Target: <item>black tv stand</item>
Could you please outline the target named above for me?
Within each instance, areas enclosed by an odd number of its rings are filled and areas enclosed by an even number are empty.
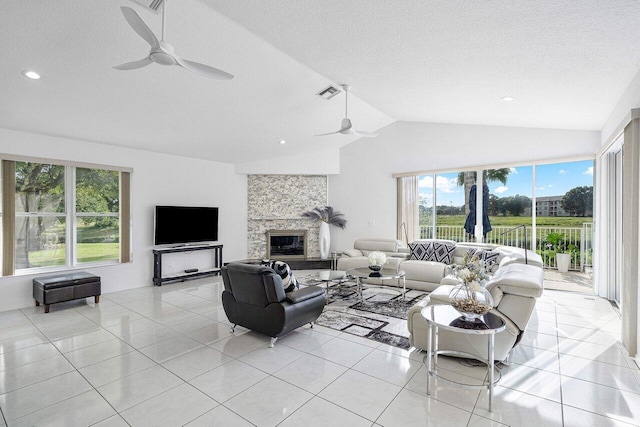
[[[223,245],[200,245],[196,246],[185,246],[157,249],[153,249],[154,259],[154,270],[153,285],[160,286],[164,283],[169,282],[182,281],[220,274],[220,269],[222,265],[222,251]],[[200,251],[203,250],[209,250],[213,251],[213,267],[206,269],[200,269],[194,272],[185,272],[167,277],[162,277],[162,255],[170,253]]]

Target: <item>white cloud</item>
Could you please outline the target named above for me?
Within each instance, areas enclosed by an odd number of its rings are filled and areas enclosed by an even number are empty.
[[[565,174],[569,172],[563,169],[561,169],[557,172],[560,174]]]
[[[548,188],[552,188],[553,186],[553,184],[548,184],[547,186]]]
[[[440,175],[436,175],[436,189],[445,193],[457,193],[461,191],[457,184],[457,178],[450,178],[450,179]],[[419,182],[419,188],[433,188],[433,176],[429,175],[423,177]]]
[[[544,191],[548,188],[546,187],[541,187],[537,189],[540,191]]]
[[[446,193],[455,193],[460,192],[460,188],[457,185],[457,178],[448,179],[442,176],[437,176],[436,185],[437,189]]]
[[[425,176],[419,180],[419,187],[424,188],[433,188],[433,176],[431,175],[427,175]]]
[[[515,167],[511,167],[510,170],[510,174],[518,174],[518,172],[516,168]]]
[[[496,193],[501,194],[507,191],[508,191],[508,187],[504,186],[500,186],[492,190]]]
[[[589,175],[593,176],[593,166],[589,166],[591,167],[588,167],[586,171],[582,173],[585,175]]]

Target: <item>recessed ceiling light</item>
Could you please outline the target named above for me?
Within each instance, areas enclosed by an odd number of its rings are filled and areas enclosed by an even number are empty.
[[[512,101],[516,98],[509,96],[505,96],[501,98],[503,101],[508,102]]]
[[[286,140],[281,140],[280,139],[279,144],[283,145],[286,144]]]
[[[35,80],[40,79],[40,75],[36,72],[31,70],[23,70],[22,73],[25,77]]]

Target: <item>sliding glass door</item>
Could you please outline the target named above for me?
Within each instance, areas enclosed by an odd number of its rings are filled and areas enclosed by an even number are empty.
[[[561,253],[570,253],[570,270],[583,271],[592,267],[593,201],[593,160],[585,160],[525,166],[427,174],[419,176],[419,238],[434,238],[458,241],[481,241],[494,244],[514,246],[534,250],[542,256],[546,268],[557,268],[556,254]],[[478,173],[482,175],[483,191],[479,194],[475,186],[479,185]]]

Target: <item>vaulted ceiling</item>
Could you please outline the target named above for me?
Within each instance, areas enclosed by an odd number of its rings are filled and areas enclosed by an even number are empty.
[[[182,57],[217,67],[236,75],[232,81],[210,80],[182,69],[154,64],[138,70],[120,72],[111,67],[146,56],[149,46],[127,25],[119,6],[131,6],[157,35],[161,34],[162,17],[130,0],[3,1],[0,16],[0,31],[5,51],[0,60],[0,127],[213,160],[239,163],[340,147],[358,138],[346,135],[312,136],[338,129],[344,114],[344,93],[326,101],[315,94],[331,83],[351,83],[349,114],[357,130],[376,131],[395,121],[415,121],[592,130],[600,129],[640,67],[640,2],[635,0],[526,1],[412,0],[168,0],[165,37]],[[20,75],[24,69],[35,69],[43,78],[33,82]],[[516,99],[503,102],[505,95]]]

